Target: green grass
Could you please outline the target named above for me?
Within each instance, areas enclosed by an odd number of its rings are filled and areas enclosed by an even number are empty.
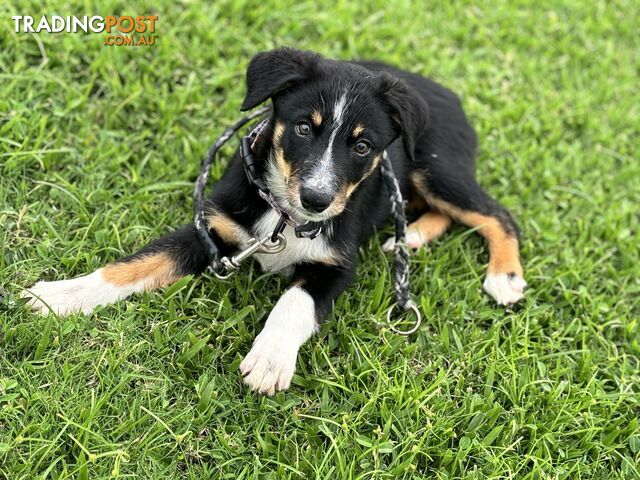
[[[250,2],[224,0],[202,7],[195,2],[141,2],[134,8],[124,3],[4,3],[0,8],[0,276],[5,298],[0,309],[0,477],[13,480],[40,478],[381,478],[475,478],[575,479],[640,477],[640,332],[638,134],[639,118],[638,2],[494,2],[486,8],[458,2],[341,2],[320,8],[316,2]],[[478,167],[481,183],[516,214],[523,231],[523,258],[530,289],[524,302],[512,312],[497,308],[480,289],[488,254],[477,235],[458,227],[412,259],[412,283],[426,318],[420,332],[408,340],[377,327],[392,299],[389,264],[376,237],[361,249],[357,283],[343,295],[322,331],[302,348],[292,389],[270,399],[250,394],[242,383],[237,367],[286,282],[249,267],[227,284],[209,278],[187,279],[170,288],[97,310],[92,316],[39,317],[16,303],[18,291],[39,279],[60,279],[86,273],[191,220],[192,184],[209,143],[237,116],[244,91],[244,70],[252,53],[285,44],[311,49],[336,58],[374,57],[429,75],[459,92],[481,140]],[[152,48],[104,47],[102,34],[15,34],[10,15],[42,14],[158,14],[158,45]]]

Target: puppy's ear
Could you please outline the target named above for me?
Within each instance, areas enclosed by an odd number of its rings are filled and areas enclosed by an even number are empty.
[[[259,53],[253,57],[249,64],[246,75],[247,91],[241,110],[246,111],[260,104],[277,93],[288,88],[313,76],[321,57],[317,54],[285,47],[278,49]]]
[[[426,103],[423,98],[409,88],[405,83],[391,75],[386,73],[382,73],[380,81],[383,100],[387,107],[397,132],[402,139],[405,152],[410,161],[414,161],[415,151],[415,142],[420,133],[426,128],[428,121],[428,108]]]

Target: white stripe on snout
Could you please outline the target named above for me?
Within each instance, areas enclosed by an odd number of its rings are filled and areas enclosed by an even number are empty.
[[[333,148],[335,139],[338,132],[343,123],[344,113],[347,103],[347,92],[345,91],[335,104],[333,114],[333,128],[326,149],[319,160],[311,175],[304,184],[312,188],[325,188],[334,186],[337,182],[333,166]]]

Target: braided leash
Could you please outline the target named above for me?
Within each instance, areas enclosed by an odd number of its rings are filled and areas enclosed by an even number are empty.
[[[214,273],[221,274],[225,268],[220,259],[219,251],[210,235],[206,220],[204,192],[210,173],[212,163],[217,153],[232,136],[241,128],[252,120],[270,111],[270,107],[267,106],[252,112],[225,130],[221,136],[217,139],[211,147],[202,163],[200,173],[195,183],[194,200],[194,222],[200,242],[203,247],[209,261],[209,269]]]
[[[380,169],[390,194],[392,212],[395,223],[394,266],[394,275],[395,279],[394,286],[397,306],[406,311],[411,310],[416,315],[416,320],[413,326],[407,330],[400,330],[391,323],[391,316],[394,306],[389,309],[387,315],[387,323],[391,330],[401,335],[410,335],[418,330],[421,323],[421,314],[414,301],[410,298],[409,271],[409,254],[405,239],[406,235],[406,227],[405,206],[400,187],[396,178],[386,150],[384,150]]]
[[[245,165],[245,171],[251,183],[256,185],[262,198],[273,208],[281,214],[281,220],[272,235],[264,239],[256,239],[244,250],[232,258],[220,257],[219,251],[210,233],[206,218],[204,192],[213,162],[218,151],[236,132],[250,121],[263,115],[270,111],[270,107],[264,107],[251,113],[226,129],[214,143],[202,163],[201,171],[196,181],[194,195],[194,222],[200,242],[209,260],[209,270],[222,280],[230,277],[239,267],[241,262],[256,253],[280,253],[287,244],[282,232],[287,223],[296,229],[296,235],[312,240],[321,232],[322,227],[315,224],[301,225],[291,219],[275,200],[254,176],[255,171],[252,172],[252,157],[248,154],[260,133],[266,124],[267,119],[262,120],[241,143],[241,151]],[[394,270],[394,285],[396,304],[390,307],[387,313],[387,323],[390,329],[399,335],[412,335],[421,325],[421,314],[416,304],[410,297],[409,274],[409,253],[405,242],[406,228],[405,208],[401,190],[385,149],[380,166],[381,171],[390,195],[392,212],[395,223]],[[392,324],[391,318],[396,305],[405,311],[412,311],[416,317],[415,323],[409,330],[400,330]]]

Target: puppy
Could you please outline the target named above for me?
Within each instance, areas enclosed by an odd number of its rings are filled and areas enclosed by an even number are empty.
[[[258,174],[279,204],[299,222],[319,222],[323,227],[317,239],[298,238],[291,227],[285,229],[286,249],[277,255],[259,254],[255,257],[265,271],[290,271],[292,284],[281,296],[240,367],[245,382],[255,391],[267,394],[290,387],[299,348],[317,329],[338,296],[354,279],[358,247],[379,227],[385,224],[390,214],[389,194],[378,167],[386,149],[405,198],[420,209],[418,219],[408,226],[407,243],[416,249],[442,235],[455,221],[475,229],[487,242],[490,256],[484,290],[503,306],[522,299],[525,283],[519,257],[518,228],[511,214],[482,190],[475,180],[474,165],[476,137],[454,93],[429,79],[379,63],[334,61],[311,52],[285,48],[256,54],[247,69],[247,92],[242,107],[243,112],[271,99],[274,108],[253,152]],[[202,273],[208,262],[193,225],[188,225],[155,241],[133,255],[107,265],[86,276],[51,282],[39,282],[26,292],[34,309],[65,315],[75,312],[90,313],[95,307],[121,300],[132,294],[168,285],[185,275]],[[274,230],[280,215],[263,200],[245,175],[240,154],[236,153],[208,201],[207,215],[209,230],[222,255],[230,255],[247,245],[252,237],[262,238]],[[384,247],[393,247],[392,239]]]

